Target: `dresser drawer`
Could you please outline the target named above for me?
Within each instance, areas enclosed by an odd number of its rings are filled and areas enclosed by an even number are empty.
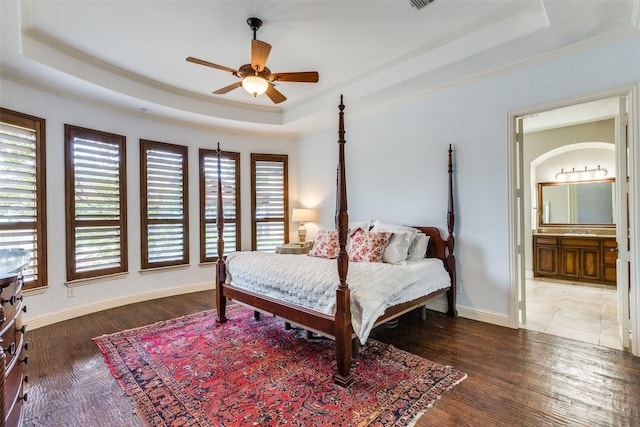
[[[5,329],[5,324],[9,322],[17,315],[18,311],[22,309],[22,276],[20,276],[15,280],[11,281],[10,283],[3,287],[0,293],[0,297],[2,302],[2,307],[4,314],[4,319],[5,319],[0,327],[0,332]]]
[[[18,426],[22,424],[22,418],[23,414],[22,412],[24,400],[21,398],[17,398],[13,403],[12,407],[10,408],[10,412],[5,412],[5,425],[8,427]],[[22,385],[25,383],[21,383],[21,388],[17,391],[19,392],[18,397],[23,397],[23,389]],[[5,401],[6,403],[9,397],[5,396]]]
[[[24,362],[21,362],[26,355],[26,351],[22,350],[14,359],[11,365],[7,362],[7,372],[5,372],[5,382],[4,386],[5,400],[5,414],[8,414],[12,407],[16,405],[19,402],[23,392],[24,374]]]
[[[21,351],[24,344],[24,335],[21,331],[22,325],[22,320],[20,315],[17,318],[13,319],[6,324],[5,328],[0,336],[1,341],[0,346],[4,351],[6,358],[6,364],[7,370],[12,365],[12,361],[18,354]]]

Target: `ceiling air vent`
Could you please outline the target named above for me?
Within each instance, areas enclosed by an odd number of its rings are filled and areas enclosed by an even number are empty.
[[[435,0],[409,0],[411,6],[419,10],[425,7],[434,1]]]

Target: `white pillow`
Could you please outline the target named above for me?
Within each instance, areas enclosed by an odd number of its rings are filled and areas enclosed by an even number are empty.
[[[425,258],[429,240],[429,236],[423,233],[417,233],[410,247],[408,255],[407,260],[413,261],[418,260]]]
[[[393,233],[385,250],[383,256],[383,262],[393,264],[398,264],[407,260],[409,248],[419,230],[411,227],[387,223],[376,220],[373,224],[372,232],[380,232],[384,231]]]

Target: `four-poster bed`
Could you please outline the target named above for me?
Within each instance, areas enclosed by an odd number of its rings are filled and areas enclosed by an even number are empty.
[[[352,290],[347,282],[347,275],[349,267],[349,256],[347,251],[348,227],[347,196],[345,174],[344,104],[341,96],[339,108],[339,157],[337,183],[336,215],[335,219],[339,248],[337,259],[337,283],[332,284],[331,293],[335,288],[335,302],[329,313],[290,302],[283,298],[266,295],[255,289],[248,289],[237,285],[230,277],[235,275],[230,273],[224,259],[222,190],[222,183],[220,173],[220,147],[218,146],[218,192],[217,206],[218,258],[216,268],[216,294],[217,322],[222,323],[227,321],[225,314],[227,298],[261,311],[273,314],[285,320],[335,340],[336,350],[337,371],[334,375],[334,383],[347,388],[354,381],[350,369],[352,354],[357,353],[358,337],[352,321]],[[425,303],[432,298],[446,293],[448,302],[448,315],[457,316],[455,305],[456,291],[456,278],[453,235],[454,221],[452,183],[452,150],[449,146],[448,159],[449,189],[448,193],[447,240],[442,239],[437,227],[414,227],[429,237],[425,258],[435,258],[441,260],[444,267],[446,283],[435,290],[407,300],[399,299],[400,303],[391,302],[384,306],[384,311],[371,322],[372,327],[390,320],[418,307],[424,308]],[[294,255],[274,255],[276,257],[301,257]],[[362,270],[360,264],[356,270]]]

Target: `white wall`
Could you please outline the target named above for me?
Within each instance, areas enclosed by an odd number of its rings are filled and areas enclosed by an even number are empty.
[[[320,221],[308,225],[312,239],[318,226],[333,226],[337,153],[337,133],[335,127],[299,137],[297,149],[295,140],[210,131],[167,124],[80,103],[1,80],[2,106],[47,119],[47,173],[49,268],[49,287],[44,294],[27,296],[28,320],[31,328],[53,318],[60,319],[154,295],[171,294],[212,286],[214,270],[198,266],[197,147],[214,147],[219,140],[225,150],[236,150],[242,152],[243,224],[243,248],[249,248],[249,151],[289,153],[291,207],[296,206],[295,196],[299,194],[300,205],[320,208]],[[351,120],[358,112],[349,110],[349,93],[344,93],[346,102],[347,177],[350,216],[352,220],[375,218],[415,225],[435,225],[446,231],[446,154],[450,142],[454,147],[458,276],[462,291],[457,303],[462,315],[509,325],[509,266],[507,116],[508,111],[519,111],[636,83],[640,75],[640,35],[544,61],[493,78],[420,96],[369,116]],[[68,298],[65,286],[63,168],[63,128],[66,123],[127,135],[129,219],[129,276],[125,279],[96,283],[77,288],[75,298]],[[188,145],[190,149],[190,216],[191,266],[187,269],[147,275],[140,275],[138,138]]]
[[[215,269],[210,266],[199,266],[199,174],[198,148],[215,149],[219,141],[223,150],[241,152],[242,226],[242,248],[251,249],[250,196],[250,152],[289,154],[290,207],[296,206],[296,157],[294,138],[248,135],[185,127],[147,119],[136,112],[126,114],[85,104],[28,88],[6,80],[1,80],[1,103],[3,107],[46,119],[47,203],[48,227],[48,288],[43,294],[27,295],[26,302],[28,309],[26,320],[30,328],[109,307],[151,298],[214,287]],[[64,145],[64,123],[125,135],[127,139],[128,238],[129,273],[126,278],[88,284],[74,288],[75,297],[67,297],[65,257]],[[190,264],[187,269],[169,270],[148,274],[140,274],[140,216],[139,142],[140,138],[189,146],[189,180]],[[295,226],[291,232],[296,235]]]
[[[574,98],[638,82],[640,74],[640,35],[628,39],[557,57],[490,79],[422,96],[372,116],[350,120],[358,111],[349,111],[349,94],[345,93],[347,177],[350,219],[378,218],[405,224],[439,226],[444,234],[446,227],[446,155],[448,144],[452,143],[455,151],[456,233],[456,254],[458,261],[458,277],[463,293],[457,297],[462,315],[508,325],[509,305],[509,250],[507,120],[509,111],[520,111],[570,98]],[[320,226],[332,227],[335,194],[336,130],[332,129],[301,137],[299,152],[299,194],[301,199],[310,193],[322,201]]]

